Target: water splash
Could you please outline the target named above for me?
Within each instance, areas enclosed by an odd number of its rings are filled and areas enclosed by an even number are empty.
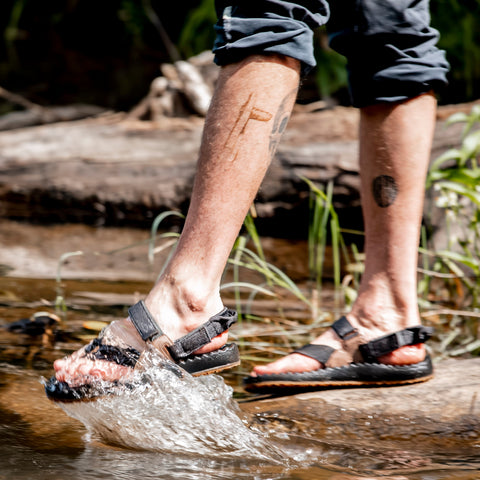
[[[81,421],[86,427],[91,437],[106,443],[137,449],[185,455],[189,454],[230,458],[255,459],[285,465],[285,455],[263,435],[249,427],[238,406],[232,398],[232,389],[226,385],[221,377],[214,375],[195,378],[172,364],[163,360],[150,351],[143,360],[144,368],[136,372],[131,380],[132,388],[122,388],[117,395],[108,395],[91,402],[58,403],[60,407],[69,415]]]

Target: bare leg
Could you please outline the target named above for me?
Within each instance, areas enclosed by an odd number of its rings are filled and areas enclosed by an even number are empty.
[[[366,257],[365,270],[355,304],[347,317],[368,340],[421,323],[417,305],[416,282],[417,253],[423,206],[425,178],[429,159],[435,121],[436,101],[430,93],[398,104],[381,104],[362,109],[360,128],[360,154],[361,192],[365,223],[366,243],[365,247]],[[255,367],[254,372],[259,374],[308,371],[318,369],[321,365],[314,359],[298,354],[291,354],[268,365]],[[424,345],[403,347],[379,359],[382,363],[401,364],[414,364],[424,359]],[[328,345],[338,349],[342,348],[335,333],[329,330],[312,342]]]
[[[176,251],[164,274],[145,300],[147,306],[162,329],[174,340],[194,329],[223,308],[219,292],[221,277],[235,239],[269,165],[278,140],[285,127],[296,98],[299,79],[299,62],[290,58],[273,56],[252,56],[241,62],[224,67],[221,71],[216,90],[205,124],[197,173],[188,216]],[[89,375],[112,380],[127,374],[129,370],[103,361],[91,361],[81,357],[81,351],[66,359],[56,360],[55,365],[57,379],[72,384],[81,383],[81,377]],[[224,333],[196,353],[204,353],[218,348],[226,343],[228,334]],[[121,322],[120,329],[142,343],[129,319]]]

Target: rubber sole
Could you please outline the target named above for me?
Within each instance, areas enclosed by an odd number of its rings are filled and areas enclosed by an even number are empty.
[[[370,363],[351,364],[343,367],[321,369],[310,372],[276,374],[257,376],[251,376],[244,379],[244,389],[249,392],[258,393],[276,393],[287,390],[315,390],[337,388],[347,388],[393,386],[398,386],[419,383],[430,380],[433,376],[433,368],[430,357],[428,355],[424,361],[411,365],[398,366]]]
[[[203,376],[211,374],[219,373],[227,369],[231,369],[241,364],[240,360],[237,361],[221,367],[213,368],[199,372],[194,373],[190,374],[194,377]]]
[[[238,346],[232,343],[233,344],[227,344],[217,350],[200,355],[192,355],[183,360],[182,360],[175,364],[177,365],[189,373],[193,376],[199,376],[218,372],[228,368],[232,368],[240,363],[240,356]]]
[[[347,381],[326,383],[328,382],[270,382],[266,381],[257,383],[253,385],[249,385],[244,389],[251,392],[265,393],[270,392],[274,389],[326,389],[339,388],[362,387],[396,386],[406,385],[410,384],[421,383],[432,379],[435,375],[429,375],[431,376],[415,379],[392,382],[381,381],[371,382],[359,382]]]

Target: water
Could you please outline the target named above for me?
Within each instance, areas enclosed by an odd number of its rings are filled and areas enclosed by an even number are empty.
[[[236,458],[283,463],[284,457],[264,436],[248,428],[239,408],[232,398],[232,388],[226,385],[220,376],[212,375],[196,378],[164,361],[152,351],[143,360],[142,370],[135,373],[129,381],[133,388],[118,388],[118,395],[107,395],[98,400],[89,402],[58,403],[64,411],[84,424],[90,436],[109,444],[164,453],[219,458]]]
[[[178,376],[175,369],[168,368],[154,355],[147,359],[144,370],[135,374],[137,388],[120,390],[118,395],[104,397],[98,401],[75,404],[56,404],[46,399],[40,377],[51,374],[50,360],[62,353],[56,349],[37,349],[34,340],[2,333],[1,342],[2,362],[0,368],[0,479],[56,480],[105,479],[179,479],[192,480],[215,479],[293,479],[348,480],[352,479],[431,480],[472,480],[480,478],[477,459],[468,454],[437,455],[427,448],[416,449],[414,437],[409,442],[391,440],[388,444],[357,437],[347,444],[332,443],[312,427],[317,419],[314,413],[305,414],[304,418],[284,418],[281,414],[259,415],[247,414],[232,397],[234,383],[216,375],[194,378],[189,375]],[[0,308],[0,315],[13,311]],[[26,354],[20,362],[19,352]],[[289,402],[288,397],[276,402]]]
[[[61,290],[69,305],[68,317],[55,341],[47,336],[34,337],[0,330],[0,480],[169,479],[199,480],[214,479],[380,480],[480,480],[480,454],[471,447],[462,451],[463,439],[439,451],[436,444],[428,439],[374,438],[353,437],[345,444],[334,440],[334,429],[344,429],[345,418],[332,418],[324,423],[328,431],[313,427],[328,413],[321,409],[289,418],[274,414],[255,415],[254,403],[242,392],[240,379],[252,367],[249,361],[225,374],[194,378],[187,375],[180,378],[170,369],[163,368],[159,359],[152,357],[138,376],[138,387],[91,403],[58,405],[46,399],[41,379],[51,377],[53,360],[69,353],[82,345],[95,333],[84,329],[84,320],[102,320],[106,322],[123,317],[126,307],[148,292],[152,279],[139,276],[145,270],[145,246],[141,246],[142,252],[128,250],[120,263],[124,268],[118,273],[119,257],[96,257],[90,262],[89,258],[75,257],[61,270],[64,278],[98,278],[94,281],[64,280]],[[8,253],[8,243],[4,242],[2,263],[15,264],[17,276],[0,277],[0,327],[40,310],[50,310],[58,289],[51,277],[55,275],[59,254],[85,247],[85,240],[92,237],[98,245],[107,242],[111,250],[128,243],[119,231],[102,233],[70,228],[67,233],[61,227],[26,230],[22,225],[20,235],[11,241],[16,250],[27,241],[26,254]],[[259,315],[274,316],[274,307],[263,302],[254,306]],[[289,318],[304,314],[296,302],[283,306]],[[100,278],[124,278],[127,271],[142,281],[108,282]],[[277,264],[299,258],[290,248],[283,258],[275,259]],[[30,263],[25,261],[41,249],[38,259]],[[130,232],[132,242],[141,240],[137,232]],[[21,271],[29,271],[29,279],[18,276]],[[286,404],[292,400],[287,397],[277,401]],[[18,225],[3,231],[13,233]],[[271,251],[280,252],[275,244]],[[298,278],[303,274],[298,266]],[[58,246],[51,238],[59,239]],[[348,430],[355,432],[354,424]]]
[[[248,424],[248,419],[232,398],[232,388],[226,385],[222,378],[215,375],[195,379],[188,374],[181,378],[171,369],[163,368],[159,359],[152,359],[151,365],[138,375],[139,388],[119,391],[119,396],[104,397],[95,401],[76,404],[55,404],[46,400],[38,373],[4,364],[0,364],[0,452],[0,478],[37,480],[50,479],[141,479],[150,478],[198,480],[205,479],[250,478],[267,479],[286,478],[308,460],[311,472],[320,472],[313,478],[329,478],[328,471],[322,467],[321,450],[316,451],[303,440],[292,441],[279,431],[278,443],[274,435],[265,434]],[[149,375],[149,383],[142,382],[144,375]]]

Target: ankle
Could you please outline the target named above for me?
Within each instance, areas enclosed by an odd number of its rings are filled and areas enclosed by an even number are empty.
[[[371,281],[359,289],[359,294],[348,316],[354,323],[362,328],[369,330],[374,330],[385,333],[389,333],[420,324],[420,316],[418,308],[417,297],[415,289],[409,288],[404,290],[399,289],[385,281]]]
[[[347,315],[351,323],[359,330],[363,337],[369,340],[388,334],[400,331],[406,328],[421,324],[418,308],[411,308],[407,307],[405,308],[394,306],[385,306],[379,303],[375,304],[371,303],[366,304],[356,303]]]
[[[191,331],[203,323],[209,318],[219,312],[224,307],[218,291],[207,291],[201,283],[194,281],[181,281],[170,275],[164,275],[154,287],[145,300],[147,306],[156,320],[161,326],[166,321],[170,324],[175,324],[177,328],[185,332]]]

